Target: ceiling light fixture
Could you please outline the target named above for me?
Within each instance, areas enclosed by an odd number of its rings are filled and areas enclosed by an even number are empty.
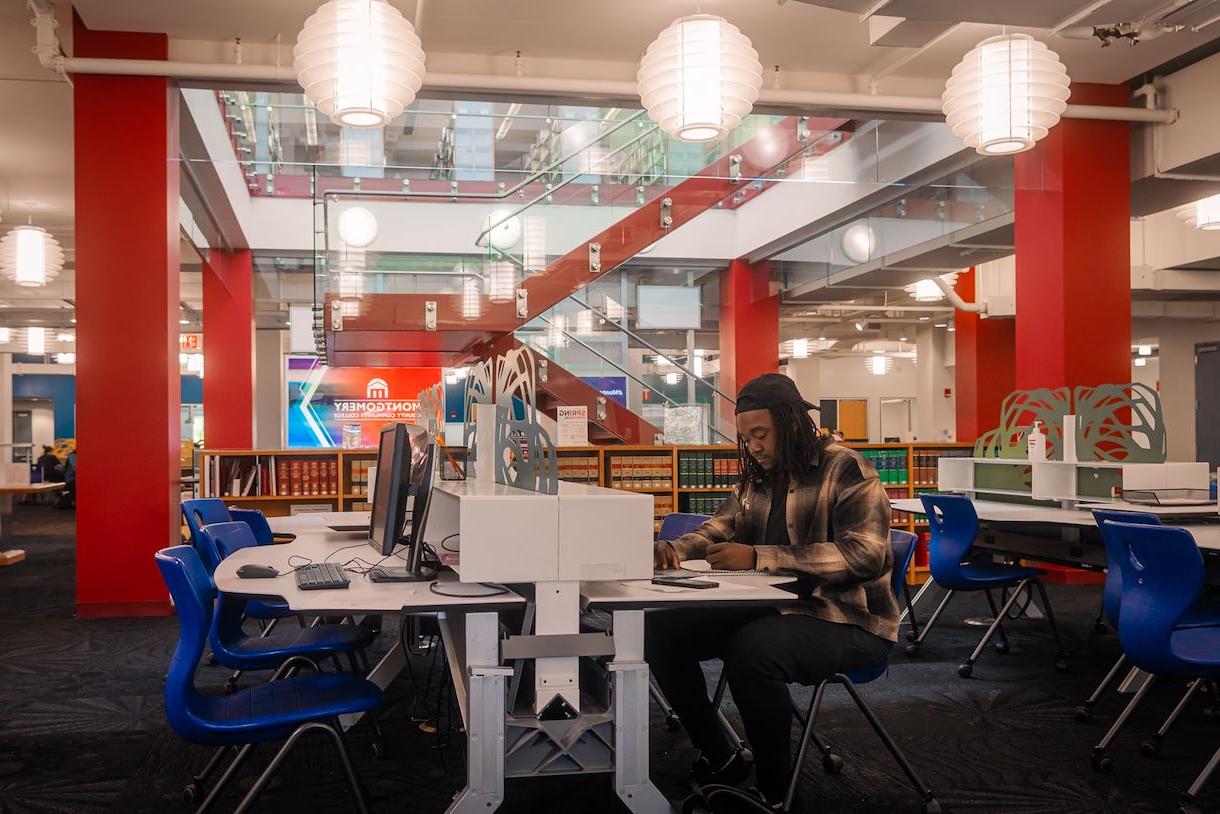
[[[425,54],[412,24],[396,9],[383,0],[330,0],[318,8],[306,21],[298,36],[293,52],[293,68],[307,99],[337,125],[354,127],[383,127],[413,102],[424,80]]]
[[[341,240],[350,247],[363,248],[368,246],[376,239],[378,232],[378,222],[372,212],[364,207],[355,206],[344,209],[338,220],[338,233]]]
[[[1069,78],[1056,53],[1026,34],[1003,34],[985,39],[969,52],[953,70],[941,99],[947,123],[959,138],[982,155],[1006,155],[1030,150],[1060,119],[1070,94]]]
[[[809,343],[808,339],[802,338],[792,340],[792,357],[799,359],[807,358],[809,354]]]
[[[673,386],[679,384],[683,375],[676,371],[671,371],[665,374],[664,379],[667,385]]]
[[[855,329],[860,332],[864,331],[866,326],[864,322],[860,321],[856,321],[854,324]]]
[[[466,278],[462,280],[460,300],[462,318],[468,320],[478,320],[481,315],[481,294],[479,280],[472,278]]]
[[[880,376],[885,375],[891,371],[893,367],[893,358],[883,355],[874,355],[866,359],[866,368],[869,373]]]
[[[841,240],[842,249],[847,258],[856,263],[866,262],[873,256],[876,246],[875,234],[869,225],[862,221],[850,225],[843,233]]]
[[[42,228],[30,225],[22,225],[14,228],[0,240],[0,271],[17,285],[28,287],[45,285],[62,271],[64,264],[64,254],[57,240]]]
[[[550,324],[546,327],[546,344],[548,348],[559,349],[567,347],[569,340],[567,332],[567,316],[560,314],[552,317]]]
[[[1136,357],[1133,361],[1134,366],[1143,367],[1147,365],[1147,357]]]
[[[511,210],[505,209],[498,209],[492,211],[484,221],[482,236],[476,241],[476,245],[485,247],[489,245],[493,248],[503,252],[517,244],[521,238],[522,226],[520,218],[515,216]]]
[[[493,261],[488,264],[488,271],[487,275],[489,299],[493,302],[507,302],[513,299],[516,285],[515,267],[509,261]]]
[[[1185,221],[1190,225],[1200,230],[1215,230],[1220,229],[1220,193],[1186,205],[1177,210],[1177,216]]]
[[[1147,357],[1152,355],[1152,349],[1151,345],[1146,344],[1142,344],[1138,346],[1138,352],[1139,356]]]
[[[74,334],[66,332],[61,332],[56,335],[56,341],[61,342],[70,343],[75,341],[75,337]]]
[[[54,358],[58,364],[69,365],[75,364],[76,360],[76,354],[72,352],[63,352],[55,354]]]
[[[7,327],[0,327],[0,344],[10,342],[12,339],[12,330]]]
[[[26,349],[28,354],[35,355],[44,355],[46,352],[46,341],[45,328],[34,326],[26,329]]]
[[[638,89],[642,104],[649,116],[664,131],[682,141],[699,142],[721,138],[736,127],[758,98],[762,82],[762,66],[748,38],[724,19],[713,15],[698,14],[678,19],[658,35],[644,54],[637,77]]]

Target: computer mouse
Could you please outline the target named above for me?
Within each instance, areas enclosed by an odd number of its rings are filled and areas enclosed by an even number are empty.
[[[272,566],[256,564],[247,564],[240,567],[237,571],[237,577],[244,579],[249,579],[272,578],[279,575],[279,571]]]

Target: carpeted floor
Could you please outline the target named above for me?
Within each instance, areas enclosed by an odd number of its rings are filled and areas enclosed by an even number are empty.
[[[1013,622],[1012,654],[985,653],[971,681],[958,678],[956,669],[982,632],[960,620],[984,612],[982,600],[956,599],[917,662],[896,654],[890,674],[862,690],[949,812],[1167,812],[1220,743],[1220,725],[1203,718],[1198,700],[1167,739],[1161,760],[1140,757],[1137,744],[1161,722],[1181,693],[1170,681],[1155,691],[1114,746],[1115,774],[1097,775],[1089,767],[1088,752],[1120,707],[1115,696],[1099,707],[1094,724],[1075,723],[1071,710],[1088,693],[1119,653],[1114,636],[1090,634],[1099,589],[1052,587],[1052,596],[1073,651],[1073,672],[1063,676],[1054,672],[1054,648],[1039,622]],[[206,757],[206,750],[184,743],[170,730],[163,715],[161,679],[176,641],[176,619],[78,621],[73,614],[73,516],[43,506],[17,508],[16,545],[28,550],[29,560],[0,572],[0,812],[187,812],[179,790]],[[355,730],[351,744],[375,811],[440,812],[463,783],[462,737],[455,735],[445,747],[412,718],[413,684],[404,676],[391,687],[382,719],[389,745],[388,757],[374,760],[366,727]],[[918,812],[919,799],[841,692],[835,691],[819,728],[847,762],[841,776],[827,776],[815,760],[803,772],[802,794],[815,810],[829,812]],[[298,751],[262,799],[259,811],[352,811],[330,753],[320,740]],[[621,812],[606,777],[510,781],[504,812]],[[679,800],[687,791],[683,778],[693,754],[681,733],[669,733],[654,708],[652,778],[666,795]],[[204,666],[198,677],[199,686],[218,692],[228,671]],[[1220,811],[1220,778],[1202,802],[1207,811]],[[437,681],[415,712],[435,710]],[[432,660],[421,656],[412,666],[422,684]],[[232,810],[238,798],[233,794],[219,810]],[[925,618],[933,605],[929,600],[920,610]]]

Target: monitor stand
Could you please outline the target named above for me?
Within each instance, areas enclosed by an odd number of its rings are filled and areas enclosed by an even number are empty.
[[[411,567],[398,567],[378,565],[369,570],[369,580],[376,583],[385,582],[421,582],[430,581],[436,578],[434,573],[423,575],[424,570],[419,559],[413,550],[409,560]],[[407,540],[406,545],[410,545],[409,538],[403,538]],[[398,545],[404,545],[401,541]]]

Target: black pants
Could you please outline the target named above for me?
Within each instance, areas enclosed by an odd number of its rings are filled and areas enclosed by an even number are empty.
[[[786,684],[814,685],[833,674],[874,667],[886,658],[892,644],[853,625],[837,624],[801,615],[782,615],[772,609],[687,609],[655,611],[646,615],[646,657],[652,673],[689,734],[692,742],[717,768],[733,754],[728,735],[718,723],[699,662],[717,658],[722,659],[730,690],[744,722],[747,737],[755,756],[756,779],[760,790],[771,800],[782,799],[791,769],[792,713]]]

